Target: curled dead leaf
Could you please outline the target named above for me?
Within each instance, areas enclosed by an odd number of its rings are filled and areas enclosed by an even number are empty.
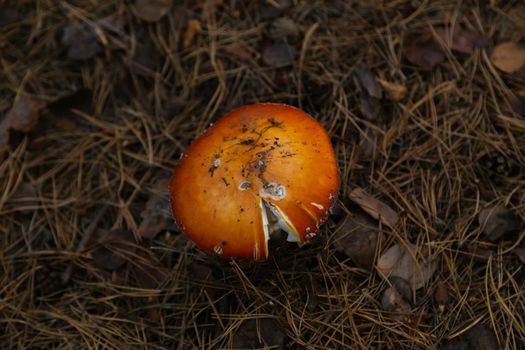
[[[408,281],[413,288],[417,290],[425,285],[432,277],[437,268],[437,262],[430,256],[424,257],[414,244],[408,243],[406,244],[397,244],[391,247],[381,255],[377,263],[376,267],[381,274],[386,277],[391,277],[395,276],[400,277]]]
[[[517,71],[521,69],[525,64],[525,49],[519,46],[513,42],[506,42],[496,46],[493,51],[490,57],[491,60],[494,65],[495,66],[502,71],[508,73],[512,73]]]
[[[399,220],[399,215],[390,207],[386,204],[378,200],[367,193],[364,189],[357,187],[349,194],[349,198],[354,202],[360,206],[363,210],[375,219],[380,220],[384,224],[390,227],[395,227]]]
[[[367,91],[368,95],[377,99],[381,99],[383,94],[383,90],[381,86],[378,82],[376,76],[372,72],[368,66],[361,64],[356,68],[355,73],[358,83],[361,89]]]
[[[523,222],[508,208],[502,205],[496,205],[483,209],[479,214],[478,220],[482,231],[490,241],[495,241],[504,236],[519,231],[523,224]]]

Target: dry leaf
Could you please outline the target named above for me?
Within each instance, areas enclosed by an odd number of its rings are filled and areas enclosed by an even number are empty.
[[[242,42],[237,42],[224,47],[224,51],[242,60],[247,61],[248,61],[259,55],[258,53],[254,53],[253,49]]]
[[[151,194],[146,204],[146,207],[141,214],[142,221],[141,222],[137,232],[142,237],[148,239],[152,239],[163,230],[170,226],[173,222],[169,201],[169,196],[167,190],[169,182],[169,177],[164,177],[157,181]]]
[[[431,70],[438,64],[444,61],[445,56],[442,50],[429,31],[415,35],[409,36],[405,41],[408,43],[403,50],[405,57],[412,63],[425,69]]]
[[[259,318],[255,319],[249,319],[243,322],[234,334],[233,337],[232,347],[235,349],[251,349],[260,348],[282,350],[284,349],[284,337],[285,335],[282,328],[276,320],[271,318]]]
[[[18,99],[0,122],[0,146],[9,144],[9,130],[11,129],[23,132],[30,132],[35,126],[40,115],[40,111],[46,106],[46,102],[33,99],[27,96],[23,96]]]
[[[67,57],[76,60],[87,60],[93,57],[102,50],[95,32],[87,23],[73,22],[66,26],[63,31],[61,42],[67,49]]]
[[[123,229],[114,229],[103,233],[97,240],[97,242],[92,252],[94,264],[99,268],[113,271],[124,265],[132,256],[136,250],[135,239],[133,234],[131,231]]]
[[[435,33],[444,41],[445,45],[451,49],[462,53],[469,54],[473,53],[475,49],[482,48],[486,45],[486,41],[483,37],[476,33],[459,29],[458,27],[454,27],[453,32],[447,27],[445,28],[441,27],[434,29]]]
[[[155,22],[160,20],[164,16],[168,13],[172,5],[172,0],[136,0],[134,6],[134,14],[139,18],[146,21],[151,22]]]
[[[366,65],[361,64],[357,67],[355,72],[358,83],[361,89],[367,91],[368,95],[377,99],[381,99],[383,90],[381,86],[378,82],[375,75],[372,72]]]
[[[288,66],[292,64],[296,55],[296,49],[288,45],[286,41],[282,40],[278,40],[263,50],[262,57],[264,63],[275,68],[278,68]]]
[[[386,92],[388,97],[393,100],[395,101],[399,101],[403,99],[406,95],[407,91],[407,88],[403,85],[396,83],[387,81],[382,79],[378,79],[378,81],[384,89]]]
[[[492,62],[496,67],[504,72],[508,73],[512,73],[517,71],[521,69],[525,64],[525,49],[512,42],[507,42],[498,45],[494,49],[490,57]]]
[[[390,279],[391,286],[388,287],[384,292],[381,303],[383,310],[393,312],[399,314],[395,319],[402,319],[411,309],[410,303],[412,292],[410,285],[405,279],[398,277],[394,277]]]
[[[153,261],[150,261],[142,263],[135,263],[133,266],[133,273],[136,281],[139,288],[152,289],[156,289],[160,286],[164,285],[169,279],[169,274],[167,270],[161,266],[159,262]]]
[[[364,189],[357,187],[350,193],[349,198],[354,202],[360,206],[363,210],[374,218],[380,220],[384,224],[390,227],[394,227],[399,220],[399,216],[394,210],[384,203],[374,198],[367,193]]]
[[[342,226],[336,232],[334,246],[337,251],[341,251],[351,258],[354,263],[358,266],[368,268],[372,267],[374,260],[377,246],[382,239],[382,235],[378,229],[377,224],[370,219],[362,215],[353,215],[347,217]]]
[[[300,33],[299,27],[297,25],[291,18],[287,17],[279,17],[273,21],[269,26],[267,31],[269,37],[276,40],[281,39],[287,37],[297,37]]]
[[[408,281],[414,289],[418,289],[424,286],[428,280],[432,277],[437,267],[436,262],[430,257],[423,257],[418,253],[415,245],[410,243],[405,244],[407,245],[397,244],[388,249],[378,260],[376,268],[380,271],[383,276],[390,277],[395,276],[400,277]]]
[[[194,38],[196,34],[201,33],[202,29],[200,21],[196,19],[193,19],[188,22],[188,24],[184,37],[183,44],[183,48],[185,49],[189,47],[193,41]]]
[[[519,231],[523,224],[523,222],[507,208],[502,205],[496,205],[483,209],[479,214],[478,220],[482,231],[490,241],[495,241],[505,235]]]

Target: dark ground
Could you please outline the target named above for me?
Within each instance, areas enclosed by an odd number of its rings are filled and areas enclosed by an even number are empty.
[[[428,349],[525,349],[525,253],[523,220],[525,216],[525,7],[522,1],[240,1],[230,0],[185,1],[0,1],[0,165],[0,349],[195,349],[244,348],[302,349]],[[286,103],[300,107],[326,126],[336,151],[342,182],[335,214],[312,241],[303,247],[279,246],[267,262],[223,261],[199,251],[171,222],[165,182],[181,154],[195,136],[226,112],[245,104],[266,101]]]

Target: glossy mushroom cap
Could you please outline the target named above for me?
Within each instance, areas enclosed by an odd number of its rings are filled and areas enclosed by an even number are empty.
[[[170,186],[171,206],[177,224],[200,248],[225,257],[264,259],[268,257],[268,241],[275,228],[280,228],[288,233],[288,241],[303,242],[315,234],[321,224],[326,220],[338,190],[339,176],[333,149],[328,136],[322,125],[299,109],[288,105],[263,103],[246,106],[228,113],[191,144],[175,169]]]

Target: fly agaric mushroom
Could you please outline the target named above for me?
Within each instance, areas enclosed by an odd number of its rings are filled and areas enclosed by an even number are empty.
[[[176,167],[169,188],[173,215],[178,226],[202,249],[226,257],[264,259],[268,256],[268,242],[272,233],[280,229],[286,232],[288,241],[302,243],[314,235],[327,217],[335,199],[339,184],[339,176],[333,149],[326,131],[318,122],[302,111],[294,107],[282,104],[261,103],[243,107],[230,112],[208,129],[191,144]]]

